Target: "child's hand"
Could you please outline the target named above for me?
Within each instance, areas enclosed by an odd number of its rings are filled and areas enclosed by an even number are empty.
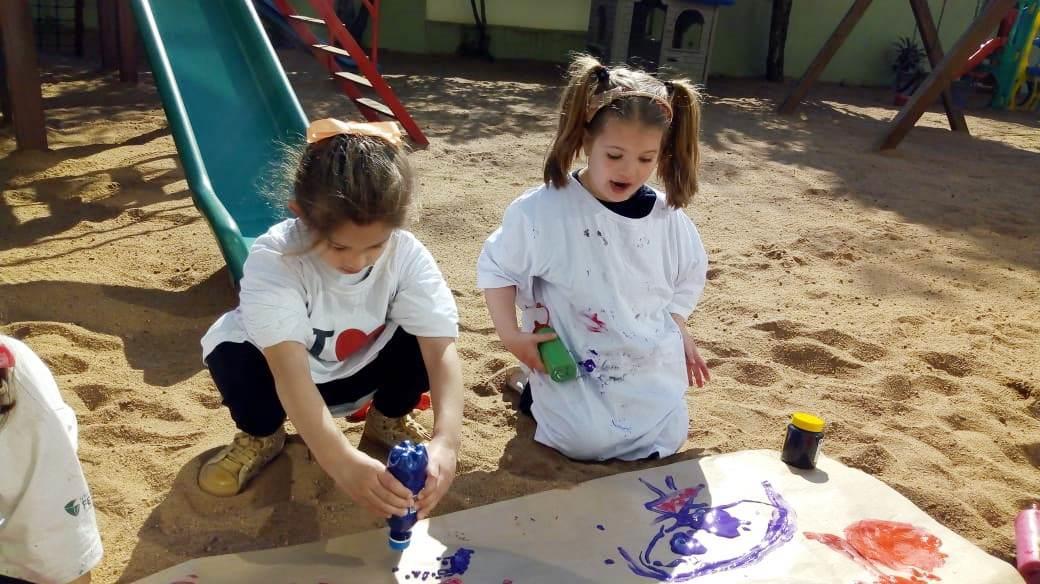
[[[447,492],[455,477],[457,458],[457,453],[455,449],[436,438],[427,445],[428,460],[426,484],[418,496],[416,505],[419,519],[423,519],[429,516],[433,509]]]
[[[385,465],[361,452],[355,451],[347,464],[337,465],[337,472],[332,477],[340,488],[357,503],[375,515],[386,518],[392,515],[404,516],[407,512],[407,508],[413,504],[412,493],[391,474]]]
[[[696,346],[695,342],[689,333],[685,322],[673,314],[673,318],[679,326],[683,341],[688,377],[688,384],[695,385],[699,388],[704,386],[704,384],[710,381],[710,375],[709,370],[705,361],[700,355]]]
[[[524,364],[532,370],[545,373],[545,369],[538,351],[538,344],[556,339],[557,335],[553,333],[543,333],[537,334],[518,331],[501,338],[505,347]]]

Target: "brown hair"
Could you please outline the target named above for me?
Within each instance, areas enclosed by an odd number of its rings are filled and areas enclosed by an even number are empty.
[[[300,217],[308,227],[324,238],[346,221],[365,226],[379,221],[393,227],[399,227],[406,223],[414,198],[414,183],[413,174],[404,149],[378,137],[352,134],[340,134],[308,145],[302,150],[290,151],[287,164],[292,170],[291,194],[300,210]]]
[[[662,81],[645,72],[621,66],[608,68],[589,55],[577,55],[569,67],[568,82],[560,102],[559,125],[544,167],[544,181],[560,189],[569,181],[568,170],[587,139],[594,139],[602,130],[609,116],[624,120],[632,120],[664,130],[657,168],[658,175],[664,184],[669,206],[676,208],[686,207],[698,190],[697,171],[699,160],[698,136],[700,125],[700,92],[686,79]],[[585,120],[593,96],[615,88],[657,96],[653,98],[642,95],[622,95],[600,108],[590,120]],[[662,102],[670,105],[672,115],[661,106]]]

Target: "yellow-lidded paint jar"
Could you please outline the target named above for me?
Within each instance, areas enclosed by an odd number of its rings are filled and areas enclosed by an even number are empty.
[[[814,415],[802,412],[795,412],[792,416],[786,432],[781,458],[786,464],[800,468],[809,469],[815,468],[821,445],[824,436],[823,431],[825,424],[824,420]]]

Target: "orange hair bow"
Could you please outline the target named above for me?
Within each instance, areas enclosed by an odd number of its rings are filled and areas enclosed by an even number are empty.
[[[327,118],[311,122],[307,131],[307,143],[315,143],[338,135],[347,134],[370,136],[381,138],[396,146],[403,144],[403,133],[399,125],[395,122],[357,122],[349,121],[345,122],[334,118]]]

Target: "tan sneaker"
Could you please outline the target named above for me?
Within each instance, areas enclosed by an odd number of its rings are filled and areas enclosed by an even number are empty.
[[[282,451],[286,436],[284,428],[280,428],[273,434],[266,437],[258,437],[242,432],[237,433],[232,442],[201,466],[198,477],[198,485],[204,491],[215,496],[232,496],[238,494],[246,484],[253,477]]]
[[[381,413],[377,408],[373,407],[368,410],[363,436],[376,441],[390,448],[403,440],[410,440],[414,443],[428,442],[432,437],[430,432],[412,417],[411,413],[399,418],[390,418]]]

